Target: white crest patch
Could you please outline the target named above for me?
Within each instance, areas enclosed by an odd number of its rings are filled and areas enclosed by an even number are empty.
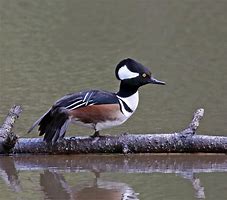
[[[126,65],[125,65],[119,69],[118,74],[118,75],[121,80],[134,78],[140,75],[138,74],[140,73],[137,73],[130,71]]]

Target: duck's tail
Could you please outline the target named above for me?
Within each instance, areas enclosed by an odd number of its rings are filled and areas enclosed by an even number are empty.
[[[35,126],[39,125],[39,134],[40,136],[44,135],[44,141],[46,141],[48,143],[52,142],[52,144],[56,143],[56,142],[59,138],[63,138],[68,127],[70,121],[68,111],[63,107],[53,107],[47,111],[41,118],[36,121],[28,131],[29,134],[32,130],[33,130]]]

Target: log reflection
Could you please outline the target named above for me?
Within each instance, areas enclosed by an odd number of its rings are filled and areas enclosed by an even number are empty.
[[[19,180],[18,176],[18,172],[15,166],[15,164],[13,158],[9,157],[1,157],[0,160],[0,177],[4,180],[5,184],[11,188],[14,192],[18,192],[21,191],[20,181]]]
[[[40,169],[40,170],[49,168],[54,167],[55,170],[59,171],[70,172],[70,171],[75,172],[93,171],[100,172],[113,172],[136,173],[151,173],[155,172],[166,173],[184,173],[188,172],[192,173],[209,172],[227,172],[227,156],[218,154],[213,154],[209,155],[205,154],[186,154],[182,155],[166,154],[161,155],[147,154],[143,154],[137,155],[133,154],[129,155],[101,155],[98,154],[94,155],[55,155],[57,156],[49,155],[36,155],[34,156],[30,155],[20,156],[12,158],[14,161],[16,168],[22,170],[34,169],[35,170]]]

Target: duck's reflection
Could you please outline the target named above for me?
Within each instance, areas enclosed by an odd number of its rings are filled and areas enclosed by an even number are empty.
[[[78,183],[76,187],[71,187],[66,181],[63,175],[57,172],[53,172],[45,169],[44,173],[40,174],[40,184],[44,192],[47,199],[66,199],[75,200],[73,199],[80,200],[91,200],[95,199],[102,200],[138,200],[137,195],[130,186],[124,183],[113,182],[105,181],[101,180],[97,174],[93,181],[84,183]]]
[[[48,170],[44,170],[44,172],[40,174],[40,184],[41,188],[45,194],[48,198],[49,199],[72,199],[71,196],[72,192],[70,187],[65,180],[63,175],[58,173],[50,172]]]

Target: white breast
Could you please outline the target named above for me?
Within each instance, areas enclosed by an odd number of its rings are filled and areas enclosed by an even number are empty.
[[[138,90],[136,93],[128,97],[124,97],[116,96],[120,99],[126,103],[127,105],[133,112],[128,112],[125,108],[122,102],[120,101],[121,106],[123,114],[128,118],[129,117],[134,113],[138,105],[139,101],[139,95]]]

